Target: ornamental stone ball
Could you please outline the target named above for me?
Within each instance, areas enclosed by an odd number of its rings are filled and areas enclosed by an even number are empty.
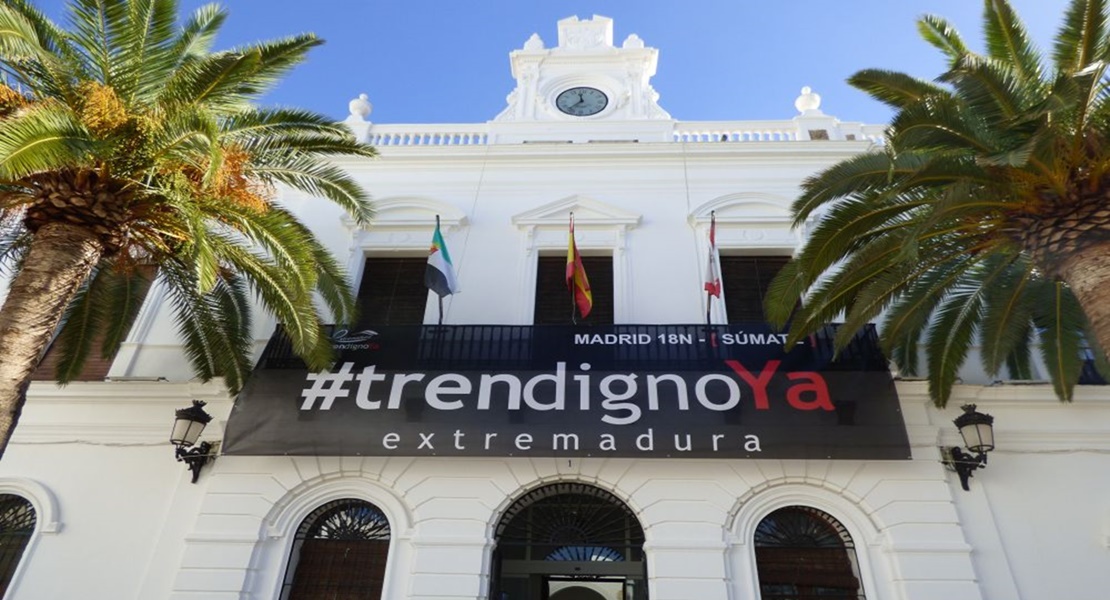
[[[623,48],[644,48],[645,45],[643,40],[639,36],[635,34],[630,34],[624,41],[622,45]]]
[[[819,108],[821,103],[821,98],[818,94],[814,93],[808,85],[801,89],[801,93],[795,101],[794,105],[799,112],[803,114],[811,112],[819,112]]]
[[[365,121],[372,111],[372,105],[368,100],[368,95],[362,92],[359,97],[350,101],[349,106],[350,115],[356,119]]]

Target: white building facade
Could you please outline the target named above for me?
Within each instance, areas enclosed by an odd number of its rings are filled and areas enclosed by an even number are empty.
[[[335,405],[378,406],[356,424],[367,447],[338,455],[266,437],[267,453],[244,441],[269,425],[244,420],[220,382],[193,382],[168,312],[155,285],[126,344],[100,379],[65,386],[36,381],[0,471],[0,498],[24,503],[21,551],[14,551],[6,599],[213,599],[374,598],[436,600],[684,600],[829,597],[904,600],[1102,599],[1110,583],[1110,395],[1103,386],[1079,386],[1074,403],[1060,405],[1047,382],[988,382],[970,371],[945,410],[932,407],[924,382],[896,380],[890,398],[905,451],[897,457],[847,449],[845,455],[791,457],[777,452],[769,439],[745,439],[748,415],[722,431],[738,436],[728,456],[689,458],[660,435],[645,452],[636,440],[613,452],[582,433],[580,451],[528,451],[544,435],[542,384],[522,392],[530,412],[519,429],[496,438],[441,436],[418,448],[421,419],[455,425],[449,408],[471,383],[443,383],[428,409],[385,419],[387,397],[358,396],[357,383],[384,380],[350,379]],[[443,325],[481,343],[492,330],[533,333],[571,310],[565,288],[551,309],[545,281],[562,285],[570,218],[595,291],[596,323],[564,324],[562,332],[598,334],[620,368],[636,372],[636,336],[609,344],[602,334],[649,335],[648,346],[712,323],[739,336],[734,279],[750,264],[768,265],[797,251],[806,233],[790,225],[789,207],[806,175],[881,144],[881,127],[840,121],[822,112],[817,95],[803,89],[794,118],[780,121],[680,122],[663,110],[650,83],[658,53],[634,35],[615,45],[609,18],[560,20],[556,46],[534,36],[509,56],[516,84],[501,115],[483,124],[376,125],[365,97],[351,102],[350,128],[381,151],[379,159],[340,162],[374,195],[378,215],[374,226],[362,230],[323,202],[291,194],[283,198],[347,264],[367,314],[385,319],[375,334],[413,326],[427,336],[440,317],[437,297],[422,291],[416,317],[401,315],[413,271],[420,279],[437,215],[463,291],[443,301]],[[202,436],[230,451],[203,469],[195,485],[166,440],[174,411],[201,399],[216,418]],[[966,402],[995,417],[996,449],[964,490],[939,449],[964,445],[952,421]],[[325,533],[345,518],[366,560],[316,568],[308,557],[342,535]],[[734,386],[719,375],[683,397],[694,409],[729,404]],[[708,303],[703,284],[713,219],[725,296]],[[304,373],[283,403],[306,429],[327,419],[319,404],[302,411]],[[273,322],[259,319],[256,334],[261,364],[273,359]],[[268,371],[261,367],[239,402],[259,402]],[[569,354],[565,384],[571,388],[589,373]],[[772,537],[793,525],[822,529],[826,544],[812,531]],[[748,414],[758,392],[736,395]],[[523,443],[518,434],[534,424],[539,432]],[[497,338],[501,353],[525,349]],[[790,445],[824,433],[806,429]]]

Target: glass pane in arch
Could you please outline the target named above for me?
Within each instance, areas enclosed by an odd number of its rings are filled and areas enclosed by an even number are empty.
[[[537,600],[549,598],[575,597],[580,588],[604,589],[606,596],[623,600],[643,600],[647,599],[646,570],[643,548],[644,532],[635,514],[616,496],[596,486],[573,482],[563,482],[543,486],[526,493],[506,509],[495,530],[496,544],[493,563],[491,600]]]
[[[374,505],[360,500],[344,499],[330,502],[318,508],[306,517],[298,529],[292,549],[281,596],[283,600],[380,600],[390,542],[390,526],[384,513]]]
[[[762,520],[756,528],[754,541],[762,600],[816,600],[839,599],[864,600],[865,596],[861,583],[854,543],[850,535],[840,522],[827,513],[811,507],[791,506],[774,511]]]
[[[29,501],[22,497],[10,494],[0,494],[0,598],[5,595],[28,543],[35,529],[37,518],[33,507]]]

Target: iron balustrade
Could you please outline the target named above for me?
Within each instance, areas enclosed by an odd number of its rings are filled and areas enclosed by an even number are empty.
[[[755,355],[789,362],[794,353],[783,356],[783,337],[773,333],[763,322],[712,326],[688,324],[585,326],[545,325],[442,325],[325,327],[339,354],[338,359],[374,363],[383,368],[419,366],[445,370],[497,369],[502,370],[550,369],[554,362],[589,363],[622,370],[697,370],[708,365],[717,370],[724,359]],[[830,325],[798,344],[798,351],[827,370],[870,371],[888,369],[873,324],[861,329],[843,349],[835,353],[833,341],[839,326]],[[262,354],[258,367],[265,369],[304,369],[305,365],[294,353],[288,338],[279,328]]]

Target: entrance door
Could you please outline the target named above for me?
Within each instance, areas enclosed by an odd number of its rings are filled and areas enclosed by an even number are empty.
[[[497,527],[491,600],[647,600],[646,567],[643,555],[644,534],[638,520],[623,502],[605,490],[581,483],[557,483],[533,490],[519,499],[506,511]]]

